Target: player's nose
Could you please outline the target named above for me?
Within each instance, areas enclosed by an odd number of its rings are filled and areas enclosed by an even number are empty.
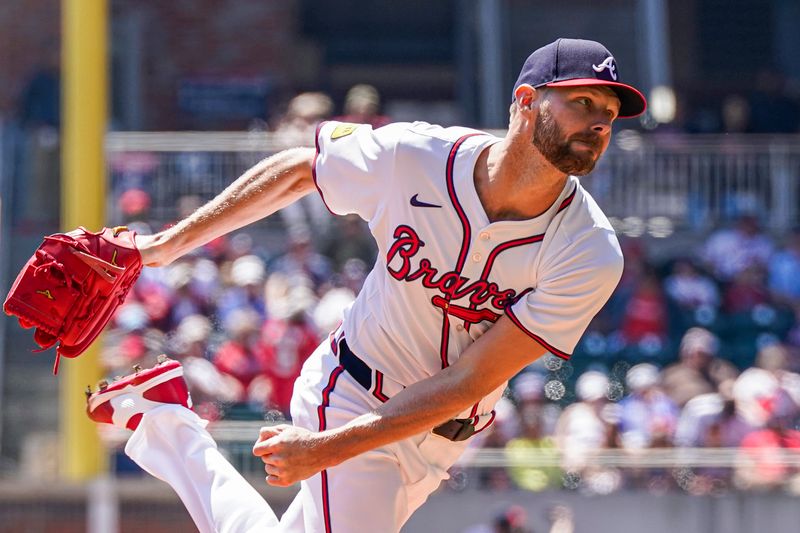
[[[595,122],[591,128],[593,132],[601,136],[607,136],[611,131],[611,119],[600,119]]]

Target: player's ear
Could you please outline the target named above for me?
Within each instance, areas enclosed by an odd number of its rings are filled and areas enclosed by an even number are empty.
[[[524,111],[529,111],[533,108],[533,104],[538,96],[537,90],[528,84],[520,84],[515,90],[515,98],[519,110]]]

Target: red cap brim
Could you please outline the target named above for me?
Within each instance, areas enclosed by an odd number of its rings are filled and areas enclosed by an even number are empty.
[[[619,118],[633,118],[643,114],[647,107],[647,103],[645,97],[640,91],[629,85],[617,82],[593,78],[579,78],[547,83],[546,86],[566,87],[583,86],[607,86],[613,90],[618,96],[621,102]]]

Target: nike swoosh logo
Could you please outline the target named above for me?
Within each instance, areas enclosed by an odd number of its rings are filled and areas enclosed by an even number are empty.
[[[411,205],[417,207],[441,208],[443,206],[424,202],[418,199],[418,194],[416,194],[411,197],[410,202]]]

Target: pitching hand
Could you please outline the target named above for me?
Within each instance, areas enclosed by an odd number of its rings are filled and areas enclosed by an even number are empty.
[[[316,433],[290,425],[279,425],[261,428],[259,438],[253,449],[253,454],[261,458],[265,465],[266,479],[267,483],[274,486],[288,486],[308,478],[329,466],[328,455],[323,449],[325,442],[320,433]]]

